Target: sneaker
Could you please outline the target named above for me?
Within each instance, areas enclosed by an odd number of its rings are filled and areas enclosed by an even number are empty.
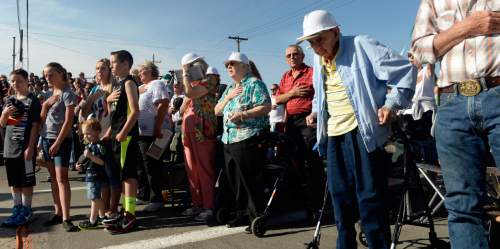
[[[92,223],[90,220],[86,220],[79,223],[78,227],[83,230],[93,229],[97,229],[100,228],[99,225],[99,219],[97,219],[96,222]]]
[[[106,216],[102,221],[102,224],[106,227],[116,223],[123,217],[124,210],[123,209],[118,213],[111,213],[111,214]]]
[[[54,215],[53,215],[51,219],[48,220],[43,223],[43,226],[51,226],[55,225],[60,224],[64,221],[62,221],[62,216]]]
[[[68,232],[74,232],[79,231],[79,228],[73,224],[71,220],[66,220],[62,222],[62,225],[64,229]]]
[[[159,202],[152,202],[146,206],[143,210],[143,211],[148,212],[155,212],[159,210],[163,207],[163,203]]]
[[[133,230],[136,224],[136,217],[128,212],[125,212],[121,219],[117,222],[107,227],[106,226],[106,230],[112,234],[118,234],[127,233]]]
[[[19,214],[14,221],[14,225],[19,226],[23,225],[29,222],[31,219],[33,215],[32,209],[30,207],[26,206],[22,206]]]
[[[183,216],[195,216],[199,214],[202,210],[196,207],[192,207],[190,208],[189,208],[185,210],[180,214]]]
[[[213,216],[213,211],[210,209],[206,209],[208,210],[205,210],[195,217],[194,220],[199,221],[207,221],[207,219]]]
[[[2,226],[10,227],[15,226],[16,226],[15,222],[18,216],[21,214],[22,210],[22,205],[17,205],[12,208],[12,212],[11,216],[4,221],[2,222]]]

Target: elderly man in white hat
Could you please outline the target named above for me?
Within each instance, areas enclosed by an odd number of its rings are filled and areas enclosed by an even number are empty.
[[[303,35],[298,41],[307,40],[316,54],[313,66],[313,86],[315,91],[312,114],[307,117],[307,124],[317,126],[317,143],[320,154],[327,156],[328,184],[335,212],[335,219],[338,231],[337,248],[356,248],[356,235],[354,224],[360,218],[370,248],[389,248],[390,240],[390,231],[384,201],[384,194],[387,184],[386,168],[389,164],[383,148],[389,134],[389,125],[391,114],[395,110],[408,106],[415,90],[416,70],[408,60],[367,36],[343,36],[340,32],[339,26],[331,14],[323,10],[315,10],[306,15],[303,22]]]

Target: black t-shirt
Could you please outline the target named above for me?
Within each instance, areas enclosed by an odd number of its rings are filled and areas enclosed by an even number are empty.
[[[85,158],[86,174],[85,181],[90,182],[104,179],[105,174],[105,169],[104,165],[100,165],[95,163],[91,160],[87,158]],[[92,154],[103,160],[104,160],[105,156],[105,147],[101,144],[103,143],[97,142],[99,143],[91,144],[87,144],[85,147],[89,149]]]
[[[4,158],[17,158],[23,155],[24,151],[28,146],[31,131],[33,122],[39,122],[40,118],[41,106],[37,98],[30,92],[27,97],[22,99],[17,99],[13,96],[7,101],[12,103],[17,109],[8,119],[5,132],[4,147]]]
[[[120,90],[120,94],[119,98],[117,102],[113,103],[112,107],[111,120],[111,131],[113,136],[119,133],[125,124],[129,113],[129,108],[128,99],[125,88],[125,82],[132,80],[135,84],[135,80],[129,75],[123,80],[119,82],[117,86]],[[138,131],[138,122],[136,121],[133,127],[127,136],[138,136],[139,132]]]

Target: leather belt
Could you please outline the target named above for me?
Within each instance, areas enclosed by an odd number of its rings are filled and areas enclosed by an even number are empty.
[[[480,93],[483,89],[483,84],[481,83],[482,79],[473,79],[457,82],[453,82],[453,84],[439,89],[439,93],[455,93],[457,90],[459,94],[465,96],[474,96]],[[500,75],[495,77],[484,77],[484,83],[487,88],[492,88],[500,85]]]

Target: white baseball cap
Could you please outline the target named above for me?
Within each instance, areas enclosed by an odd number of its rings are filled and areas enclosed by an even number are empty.
[[[196,60],[203,59],[203,57],[198,55],[198,54],[190,52],[190,53],[185,54],[182,58],[181,63],[182,65],[186,65],[195,62]]]
[[[226,60],[224,64],[226,65],[227,64],[231,61],[236,61],[245,64],[249,65],[249,61],[248,57],[244,54],[239,52],[232,52],[228,59]]]
[[[316,10],[309,13],[304,16],[303,25],[303,35],[296,39],[300,42],[313,38],[318,35],[321,31],[328,30],[339,26],[333,16],[328,12],[324,10]]]
[[[212,67],[208,67],[206,73],[206,75],[212,74],[215,75],[219,75],[218,71],[217,69]]]

